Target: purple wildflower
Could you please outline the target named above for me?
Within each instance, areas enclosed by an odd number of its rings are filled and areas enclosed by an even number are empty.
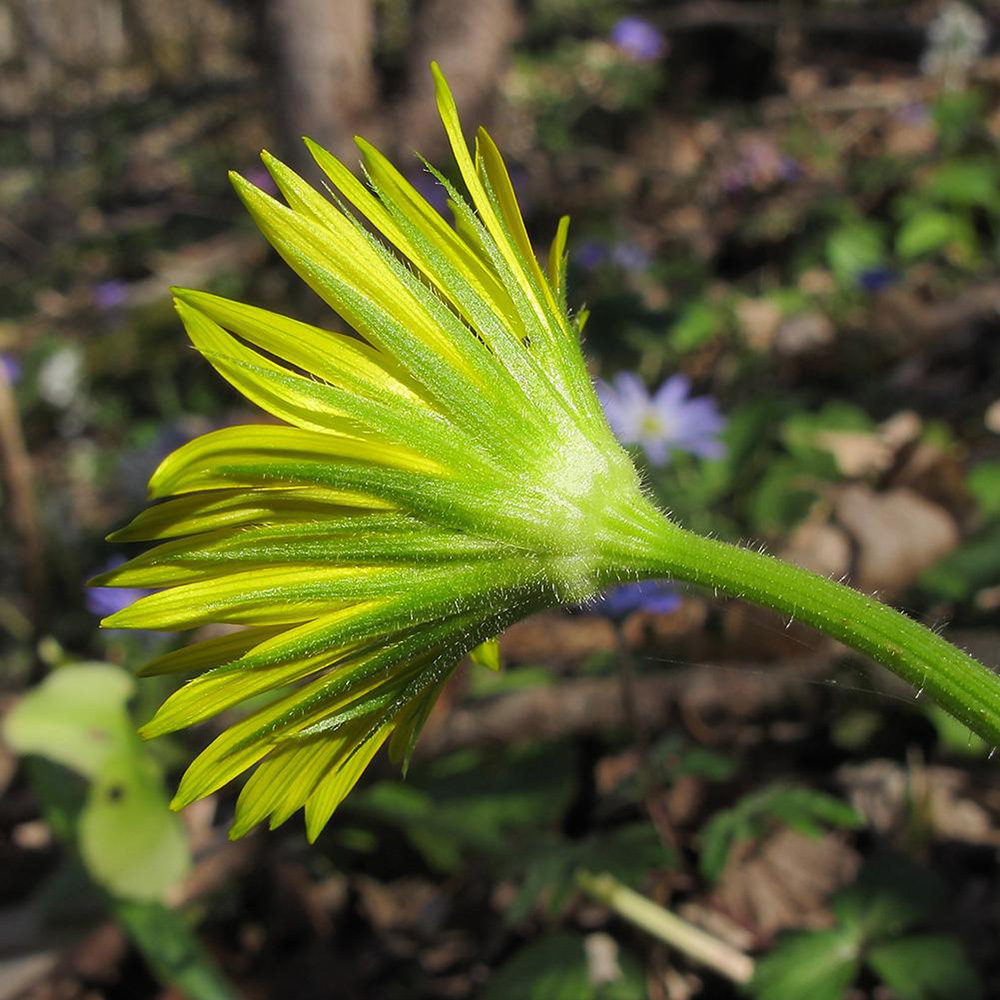
[[[85,602],[88,612],[100,618],[105,618],[130,605],[140,598],[149,595],[152,591],[140,588],[88,587],[85,591]],[[112,557],[99,571],[103,573],[122,565],[126,560],[121,556]]]
[[[786,182],[793,182],[800,179],[803,174],[802,165],[793,157],[786,155],[781,155],[778,173],[779,178]]]
[[[740,146],[738,161],[723,171],[720,180],[722,189],[728,193],[733,194],[749,189],[764,190],[780,182],[793,182],[801,178],[803,172],[802,165],[794,158],[785,154],[768,138],[756,136],[745,139]]]
[[[97,284],[93,289],[93,302],[97,309],[104,311],[112,311],[125,303],[128,297],[128,287],[126,283],[118,279],[112,279]]]
[[[586,240],[577,246],[572,254],[574,263],[585,271],[593,271],[603,266],[609,265],[628,272],[639,272],[649,267],[649,255],[638,245],[626,240],[620,240],[610,244],[600,240]]]
[[[587,610],[618,620],[622,619],[636,611],[644,611],[657,614],[667,614],[677,609],[681,603],[681,598],[668,581],[647,580],[619,586],[600,596]]]
[[[629,272],[638,272],[646,270],[649,265],[649,257],[643,249],[636,244],[626,241],[619,241],[612,247],[611,258],[614,263],[623,270]]]
[[[611,385],[599,380],[597,391],[610,426],[622,444],[641,444],[650,463],[656,466],[666,465],[673,451],[684,451],[705,458],[718,458],[725,452],[719,437],[725,422],[712,397],[690,398],[690,381],[680,373],[671,377],[651,396],[640,379],[632,373],[620,373]]]
[[[0,366],[3,370],[4,376],[9,384],[14,385],[19,381],[22,373],[22,367],[19,359],[10,354],[4,354],[0,356]]]
[[[278,188],[273,178],[266,168],[260,165],[248,169],[245,174],[245,178],[256,187],[267,194],[278,195]]]
[[[610,42],[626,55],[639,62],[654,62],[666,52],[667,42],[662,33],[646,20],[633,16],[621,18],[613,27],[610,34]]]
[[[609,249],[607,244],[598,240],[587,240],[577,246],[573,252],[572,256],[574,263],[585,271],[593,271],[607,262],[609,255]]]

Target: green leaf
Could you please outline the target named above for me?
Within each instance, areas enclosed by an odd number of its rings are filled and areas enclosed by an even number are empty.
[[[965,158],[943,162],[933,173],[924,186],[924,192],[937,202],[951,206],[966,208],[976,207],[996,211],[1000,200],[1000,166],[991,158]]]
[[[621,977],[603,985],[593,984],[589,976],[584,941],[580,936],[569,932],[558,932],[536,940],[517,951],[490,979],[481,996],[483,1000],[616,1000],[645,1000],[646,992],[641,972],[634,963],[620,955]]]
[[[835,895],[830,905],[837,918],[846,926],[857,932],[863,939],[874,940],[903,933],[940,909],[945,899],[945,885],[935,873],[893,855],[868,861],[855,883]]]
[[[945,153],[952,153],[967,140],[970,134],[981,127],[987,106],[987,98],[983,90],[971,89],[944,90],[932,104],[932,115]]]
[[[84,775],[91,783],[74,827],[81,854],[90,876],[113,896],[124,899],[157,900],[186,873],[190,862],[188,847],[179,819],[169,811],[160,772],[137,738],[125,706],[135,684],[125,671],[107,664],[89,663],[58,668],[36,688],[24,696],[5,722],[4,736],[19,752],[36,754]],[[64,821],[61,830],[68,838],[75,831]]]
[[[701,830],[699,864],[703,875],[713,882],[721,875],[733,847],[739,842],[755,839],[762,836],[778,822],[809,836],[820,836],[824,827],[857,828],[863,825],[863,820],[854,809],[842,801],[822,792],[804,788],[789,788],[777,785],[742,797],[733,808],[718,813]]]
[[[925,712],[937,731],[939,748],[950,754],[967,757],[985,757],[991,749],[988,743],[943,709],[933,704],[928,704]]]
[[[880,266],[885,262],[886,254],[881,228],[874,223],[864,220],[855,220],[837,228],[828,237],[826,243],[826,258],[831,269],[841,282],[852,283],[860,273]]]
[[[867,963],[899,1000],[977,1000],[983,995],[982,984],[976,971],[969,963],[966,954],[954,938],[944,935],[919,935],[893,941],[873,947],[867,956]]]
[[[125,704],[134,691],[134,682],[124,670],[102,663],[79,663],[58,668],[33,689],[23,696],[5,720],[2,734],[12,748],[22,754],[38,754],[92,779],[99,775],[108,757],[118,751],[123,741],[132,740],[132,727],[125,710]]]
[[[159,903],[116,901],[113,906],[114,918],[121,924],[138,947],[161,982],[172,985],[178,994],[191,1000],[236,1000],[240,994],[224,980],[186,922],[182,914]]]
[[[151,901],[163,898],[169,888],[181,879],[190,868],[190,854],[180,817],[170,811],[158,769],[140,750],[128,750],[107,760],[92,788],[79,820],[79,843],[82,856],[90,874],[113,895],[120,898]]]
[[[705,781],[720,782],[730,780],[737,770],[737,763],[734,758],[714,749],[697,745],[680,734],[671,733],[650,747],[648,763],[651,771],[651,776],[664,785],[672,784],[682,777],[691,776]],[[613,810],[620,808],[623,802],[642,803],[646,790],[638,774],[633,774],[624,779],[608,799],[608,807]]]
[[[561,912],[574,894],[576,872],[581,869],[608,873],[624,884],[634,886],[651,870],[667,868],[674,864],[675,859],[649,823],[633,823],[572,842],[561,837],[546,837],[539,843],[520,850],[512,863],[513,874],[521,879],[521,889],[503,916],[509,923],[515,924],[528,915],[544,893],[548,895],[550,913],[554,915]]]
[[[788,457],[782,457],[771,461],[760,480],[747,498],[747,515],[754,532],[765,535],[791,528],[806,516],[818,496],[822,483],[833,479],[832,458],[827,464],[831,466],[826,475],[819,475],[805,470],[799,461]]]
[[[875,430],[875,423],[864,410],[848,403],[831,401],[817,411],[794,413],[783,423],[781,430],[782,441],[791,453],[801,458],[812,458],[819,452],[827,455],[827,449],[823,447],[822,436],[828,432],[870,432]]]
[[[353,798],[352,805],[359,813],[398,825],[431,867],[442,872],[454,871],[470,853],[508,859],[514,843],[525,838],[529,832],[552,828],[568,804],[572,793],[571,773],[573,761],[565,745],[534,745],[497,754],[478,751],[462,751],[412,771],[407,785],[383,781]]]
[[[994,522],[964,540],[961,545],[924,572],[919,579],[920,588],[934,596],[956,602],[968,600],[980,589],[1000,583],[1000,522]]]
[[[858,943],[854,935],[844,927],[831,930],[798,934],[780,940],[774,949],[757,963],[754,976],[748,987],[750,994],[759,1000],[842,1000],[858,972]]]
[[[975,498],[980,512],[987,517],[1000,516],[1000,460],[991,460],[979,463],[970,470],[967,479],[968,488]]]
[[[471,699],[481,699],[514,692],[552,686],[556,683],[558,677],[549,669],[542,666],[519,666],[513,669],[507,669],[499,672],[487,671],[475,671],[468,674],[468,688],[465,696]]]
[[[725,868],[731,850],[738,841],[752,836],[752,830],[732,811],[725,811],[717,815],[702,828],[699,835],[699,868],[703,877],[712,882],[717,881]]]
[[[675,350],[684,353],[694,350],[709,342],[724,331],[728,322],[728,312],[720,305],[703,301],[695,301],[687,306],[668,332],[668,338],[671,345]]]
[[[963,221],[950,212],[934,208],[925,208],[910,216],[900,229],[896,237],[896,252],[906,260],[912,260],[942,250],[962,235]]]

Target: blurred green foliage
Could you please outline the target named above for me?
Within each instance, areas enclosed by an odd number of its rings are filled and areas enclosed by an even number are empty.
[[[933,873],[897,858],[885,857],[871,860],[854,884],[834,896],[830,905],[838,921],[832,929],[787,936],[758,965],[749,991],[758,1000],[795,1000],[807,996],[830,1000],[845,998],[864,964],[901,1000],[976,1000],[983,995],[980,980],[957,941],[949,935],[921,933],[918,928],[931,922],[945,899],[945,887]]]

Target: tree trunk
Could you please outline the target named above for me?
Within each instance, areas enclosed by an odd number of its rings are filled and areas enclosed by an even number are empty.
[[[351,164],[356,160],[352,137],[376,100],[372,61],[374,22],[371,0],[268,0],[265,23],[274,57],[276,77],[276,110],[283,155],[298,167],[311,161],[300,139],[306,134]]]

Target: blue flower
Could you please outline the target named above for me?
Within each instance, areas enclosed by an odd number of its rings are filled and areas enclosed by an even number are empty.
[[[646,580],[639,582],[626,584],[611,590],[601,596],[588,610],[615,619],[622,619],[636,611],[643,611],[659,614],[665,614],[676,610],[682,602],[680,597],[668,581]]]
[[[667,464],[672,451],[684,451],[705,458],[719,458],[725,450],[718,436],[726,423],[712,397],[690,398],[690,381],[683,375],[673,375],[651,396],[641,380],[633,373],[619,373],[611,385],[599,380],[597,391],[611,428],[622,443],[641,445],[651,465],[660,466]]]
[[[889,267],[876,267],[861,271],[856,277],[857,284],[864,292],[877,293],[897,282],[899,275]]]
[[[651,62],[660,58],[666,50],[666,39],[656,28],[647,21],[638,17],[630,16],[620,19],[613,27],[609,36],[612,44],[625,54],[638,62]]]
[[[146,589],[134,588],[106,587],[86,587],[85,592],[85,603],[88,611],[99,618],[105,618],[130,605],[142,597],[146,596],[152,592]],[[104,573],[121,565],[127,560],[121,556],[111,558],[98,572]]]

